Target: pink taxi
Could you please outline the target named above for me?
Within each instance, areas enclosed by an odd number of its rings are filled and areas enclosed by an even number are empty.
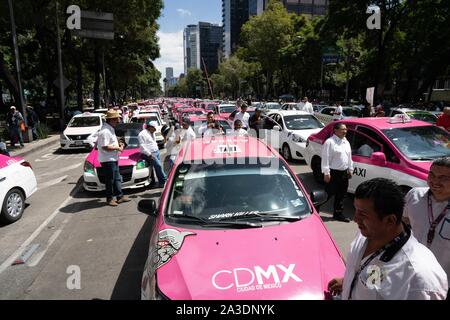
[[[327,291],[327,284],[332,278],[342,276],[345,268],[342,256],[313,205],[326,199],[324,191],[312,191],[310,199],[300,181],[289,166],[274,149],[255,138],[220,136],[188,142],[181,150],[170,174],[158,206],[154,200],[142,200],[139,204],[139,210],[155,217],[155,223],[150,239],[149,254],[143,274],[141,293],[142,299],[206,300],[263,299],[317,299],[332,298]]]
[[[361,182],[379,177],[395,180],[405,192],[414,187],[425,187],[428,174],[432,161],[439,157],[450,156],[450,133],[427,122],[411,119],[407,116],[399,115],[394,117],[360,118],[350,119],[339,121],[346,125],[348,130],[346,137],[351,146],[354,165],[353,177],[349,181],[349,192],[353,193]],[[314,176],[318,182],[323,182],[323,177],[321,170],[321,160],[322,146],[326,139],[333,135],[333,127],[336,122],[331,122],[319,132],[310,136],[307,141],[305,152],[305,160],[312,169]]]
[[[128,123],[124,124],[118,124],[115,130],[117,137],[125,142],[126,146],[122,153],[120,153],[119,164],[119,170],[123,179],[122,184],[122,188],[141,188],[149,185],[149,165],[141,156],[139,147],[138,134],[143,128],[142,124],[138,123]],[[88,155],[85,161],[83,177],[84,181],[83,185],[85,190],[90,191],[100,191],[105,190],[105,174],[101,165],[98,159],[98,151],[96,146]]]
[[[185,108],[187,109],[182,109],[181,112],[178,113],[178,119],[177,119],[180,124],[182,124],[182,118],[190,115],[202,116],[206,116],[207,114],[207,113],[204,109],[200,108]]]
[[[10,157],[0,154],[0,219],[2,222],[9,223],[15,222],[21,218],[25,209],[25,200],[33,194],[37,189],[37,182],[30,163],[19,157]]]

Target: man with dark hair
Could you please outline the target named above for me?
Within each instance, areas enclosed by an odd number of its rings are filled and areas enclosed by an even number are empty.
[[[352,244],[347,259],[344,278],[330,280],[329,289],[332,294],[342,293],[342,299],[367,300],[444,300],[448,290],[447,276],[430,250],[418,242],[406,224],[402,223],[402,214],[404,206],[403,192],[394,181],[382,178],[376,178],[362,183],[356,189],[354,202],[355,210],[354,221],[358,224],[359,232]]]
[[[445,271],[448,277],[450,277],[450,157],[445,157],[434,160],[429,172],[427,181],[428,187],[419,187],[411,189],[405,197],[406,205],[403,213],[405,222],[410,224],[414,235],[418,241],[429,248],[434,254],[438,261]]]
[[[322,172],[324,175],[324,180],[326,184],[326,189],[329,200],[334,194],[334,207],[333,218],[339,221],[350,222],[348,218],[343,215],[344,201],[348,189],[349,179],[351,178],[353,170],[353,164],[350,144],[345,137],[347,132],[346,124],[337,121],[334,126],[334,135],[328,139],[326,141],[323,146],[321,161]]]

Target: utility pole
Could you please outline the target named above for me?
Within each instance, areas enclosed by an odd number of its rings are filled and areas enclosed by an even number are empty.
[[[63,72],[62,64],[61,41],[60,35],[59,18],[59,3],[60,2],[56,1],[56,14],[57,36],[57,45],[58,63],[59,77],[58,81],[59,87],[60,112],[60,127],[61,133],[64,129],[64,110],[65,98],[64,93]]]
[[[21,80],[21,70],[19,53],[17,41],[16,28],[15,22],[14,15],[12,0],[8,0],[10,14],[11,26],[11,30],[14,50],[15,56],[16,68],[17,76],[17,80],[19,95],[19,101],[18,101],[20,105],[19,107],[22,113],[24,119],[25,125],[26,127],[27,125],[27,118],[25,115],[25,103],[23,95],[23,92]]]
[[[202,60],[204,67],[205,72],[207,79],[208,85],[212,99],[214,100],[214,97],[210,81],[207,70],[207,66],[206,65],[203,57],[202,56]]]

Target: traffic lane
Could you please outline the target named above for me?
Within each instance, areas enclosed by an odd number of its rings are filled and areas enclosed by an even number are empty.
[[[31,164],[38,183],[38,189],[31,197],[26,200],[26,208],[21,219],[12,224],[7,225],[3,224],[0,225],[0,266],[43,224],[68,197],[75,187],[80,185],[80,177],[82,173],[82,168],[87,152],[79,152],[61,153],[58,148],[53,145],[43,149],[40,151],[26,156],[25,160]],[[0,267],[0,274],[4,268]]]
[[[151,189],[147,190],[136,190],[126,192],[132,201],[121,204],[117,207],[110,207],[105,205],[92,207],[92,203],[106,203],[98,198],[101,194],[92,194],[85,191],[78,192],[72,202],[60,210],[62,214],[73,216],[64,230],[62,235],[53,245],[52,252],[48,253],[41,263],[45,266],[26,291],[24,299],[134,299],[140,299],[140,287],[142,274],[147,256],[150,235],[154,222],[153,218],[138,212],[137,207],[139,201],[143,199],[153,199],[158,202],[162,189]],[[67,283],[70,276],[66,271],[72,266],[80,269],[80,289],[69,289]]]
[[[331,234],[344,257],[346,258],[350,248],[350,245],[358,231],[357,225],[352,221],[348,223],[337,221],[332,218],[333,212],[333,205],[334,197],[320,207],[319,213],[325,225]],[[306,162],[302,161],[296,161],[294,160],[289,163],[309,193],[313,190],[324,190],[324,185],[321,185],[316,182],[313,176],[311,168],[307,166]],[[348,193],[344,201],[344,215],[352,220],[354,215],[353,195]]]

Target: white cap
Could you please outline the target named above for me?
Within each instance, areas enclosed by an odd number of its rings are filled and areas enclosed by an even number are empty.
[[[155,121],[150,121],[147,125],[147,127],[154,127],[156,130],[157,126],[157,122]]]

